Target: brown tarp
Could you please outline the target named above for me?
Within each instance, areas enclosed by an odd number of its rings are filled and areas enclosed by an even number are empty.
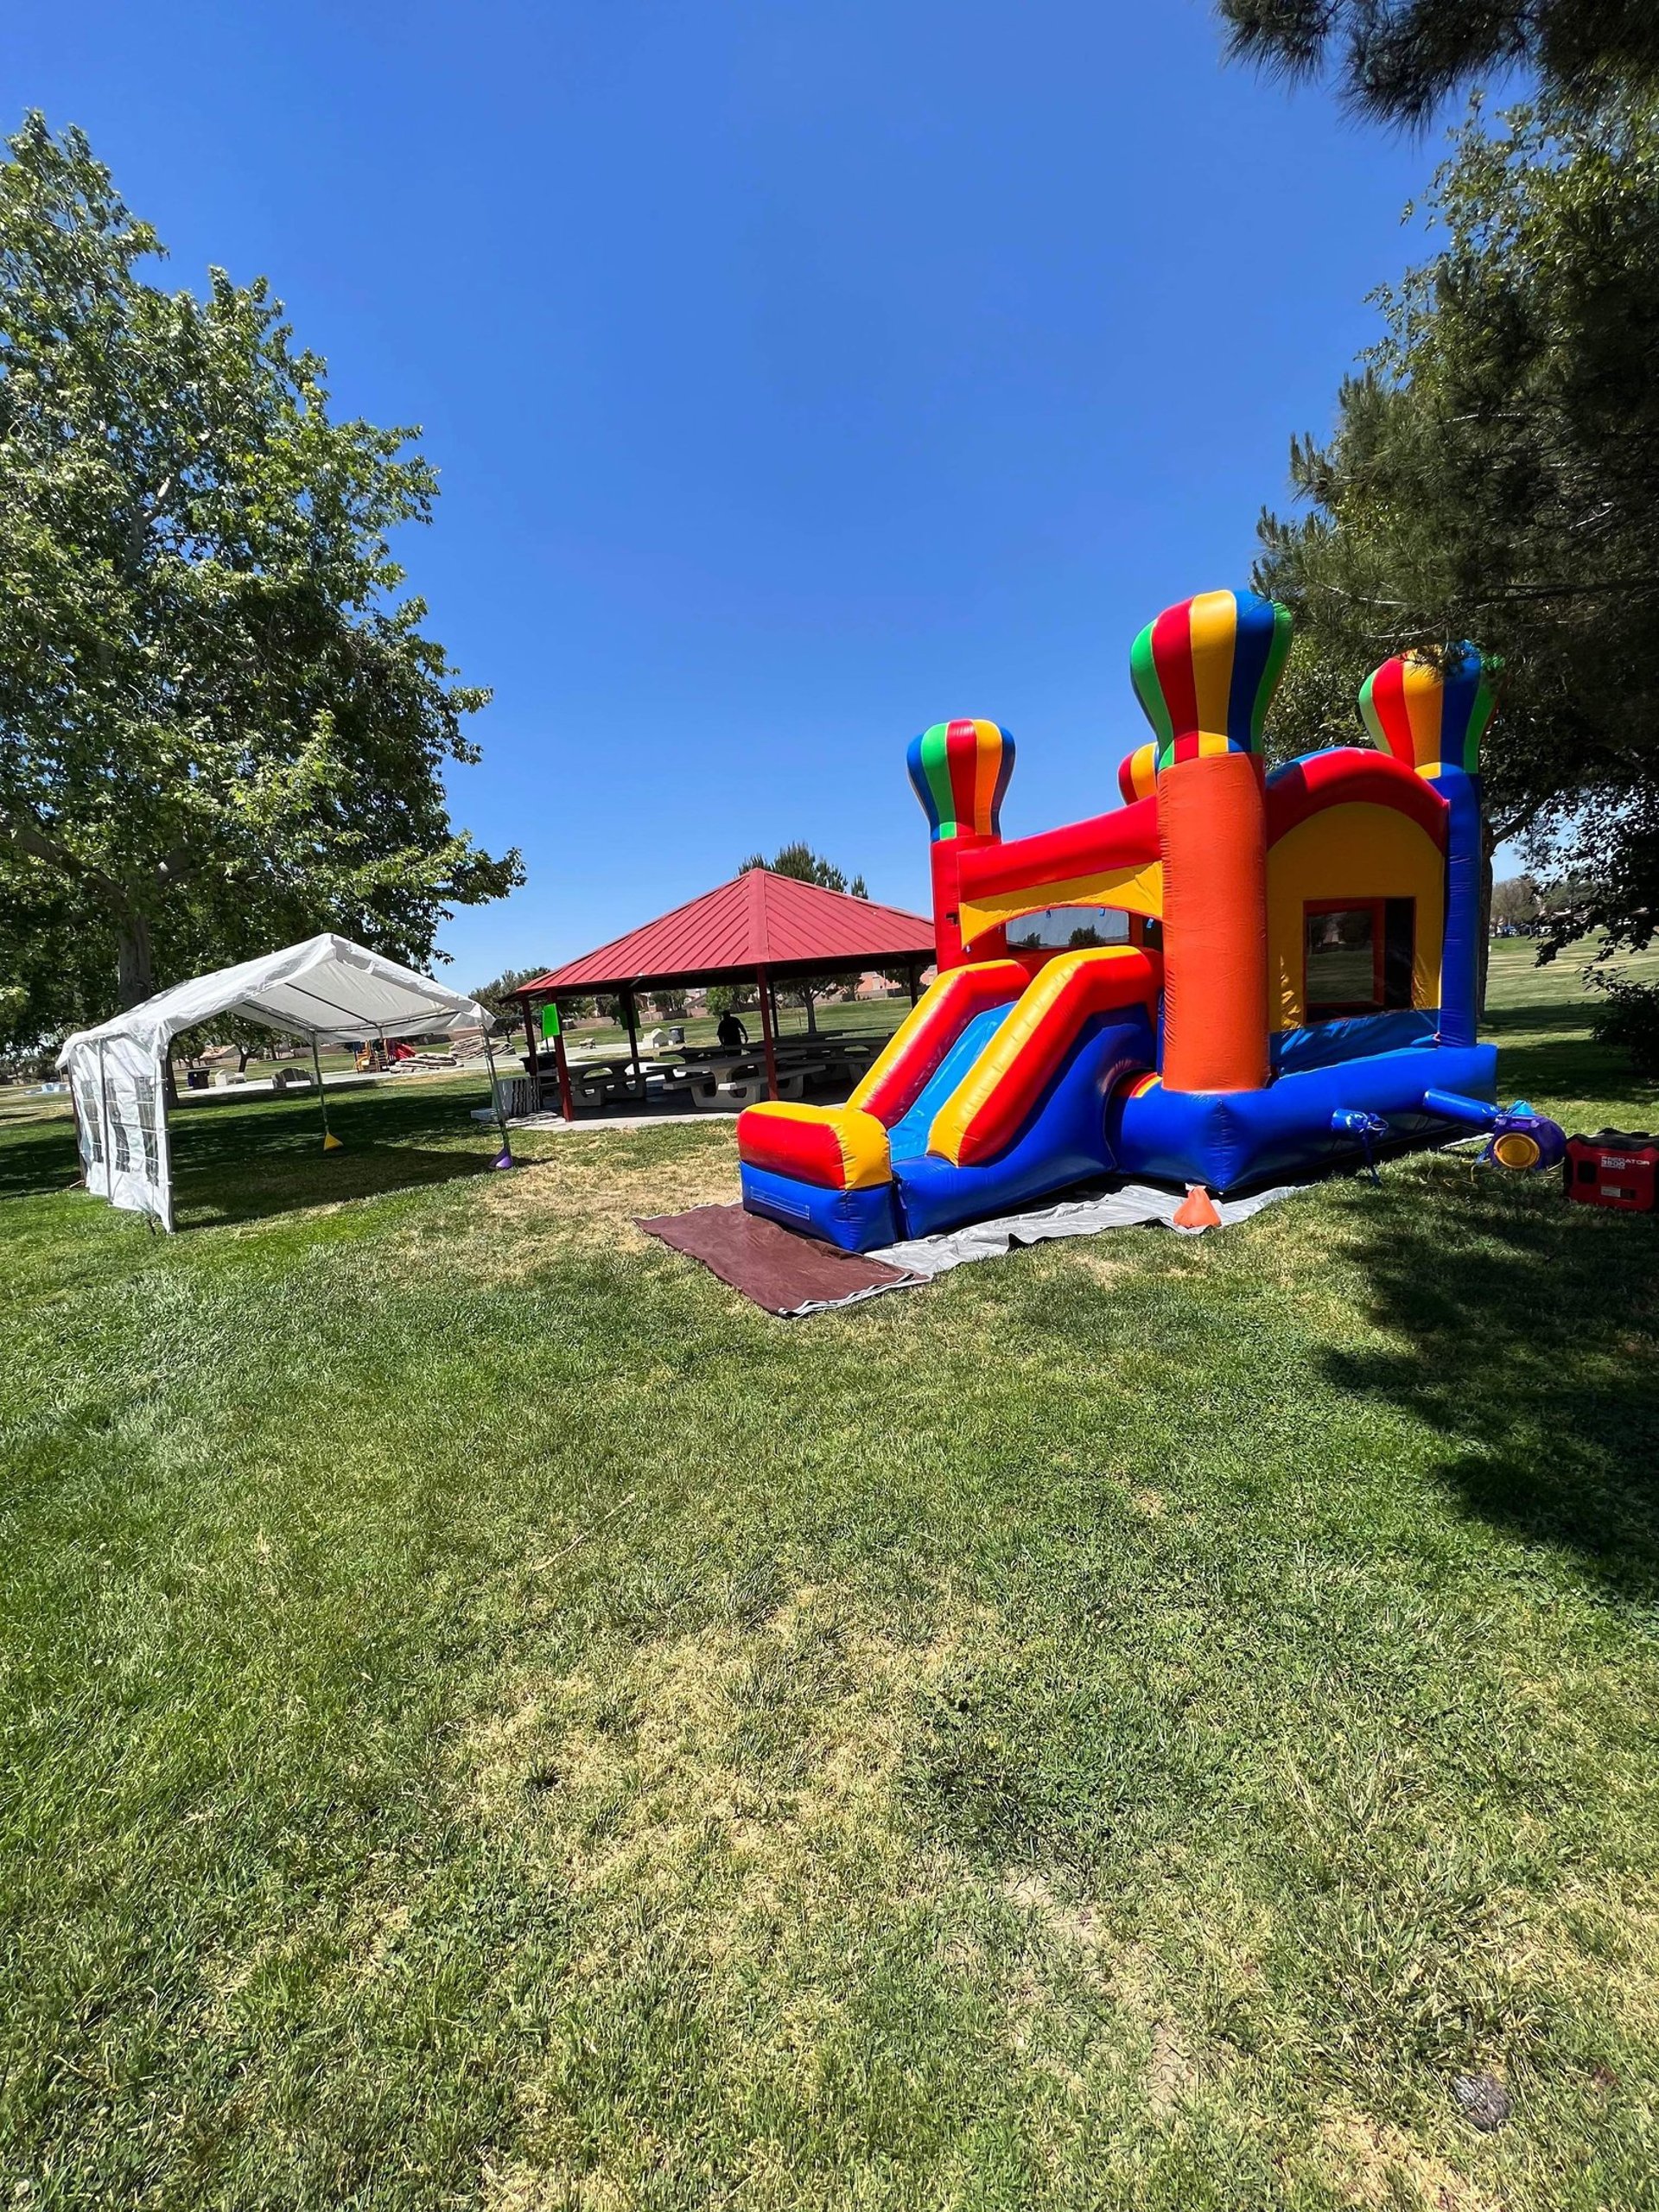
[[[923,1279],[913,1273],[809,1239],[734,1205],[702,1206],[677,1215],[639,1219],[637,1225],[673,1249],[699,1261],[715,1275],[766,1311],[782,1316],[797,1315],[859,1300],[887,1290],[919,1283]]]

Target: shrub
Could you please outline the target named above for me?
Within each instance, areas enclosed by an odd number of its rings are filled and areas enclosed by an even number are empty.
[[[1659,1077],[1659,985],[1615,978],[1599,984],[1606,997],[1592,1015],[1592,1032],[1599,1042],[1624,1050],[1637,1074]]]

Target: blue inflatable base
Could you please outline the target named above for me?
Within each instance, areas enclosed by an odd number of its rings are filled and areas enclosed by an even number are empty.
[[[1333,1132],[1330,1116],[1337,1109],[1360,1110],[1388,1120],[1390,1141],[1430,1138],[1446,1128],[1445,1120],[1423,1112],[1423,1093],[1432,1087],[1490,1101],[1496,1097],[1496,1047],[1424,1045],[1281,1074],[1264,1090],[1226,1094],[1173,1094],[1156,1085],[1135,1096],[1119,1095],[1107,1116],[1107,1138],[1120,1172],[1165,1180],[1202,1182],[1220,1193],[1283,1176],[1306,1173],[1363,1156],[1359,1141]]]
[[[830,1191],[745,1164],[741,1170],[745,1209],[849,1251],[868,1250],[1007,1211],[1101,1174],[1115,1173],[1179,1184],[1202,1182],[1218,1193],[1357,1161],[1365,1154],[1359,1137],[1332,1129],[1335,1111],[1381,1116],[1389,1125],[1382,1146],[1433,1140],[1447,1132],[1449,1122],[1423,1109],[1424,1093],[1432,1088],[1489,1102],[1496,1098],[1497,1048],[1421,1044],[1281,1073],[1264,1090],[1236,1093],[1168,1093],[1159,1085],[1131,1096],[1122,1078],[1150,1057],[1151,1034],[1143,1018],[1096,1024],[1068,1063],[1027,1128],[997,1161],[962,1168],[928,1154],[894,1160],[895,1182],[870,1190]]]
[[[742,1203],[746,1210],[849,1251],[866,1250],[896,1243],[905,1234],[895,1209],[893,1185],[849,1191],[828,1190],[743,1163],[741,1171]]]

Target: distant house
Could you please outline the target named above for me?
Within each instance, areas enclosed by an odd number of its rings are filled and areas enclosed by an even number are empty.
[[[906,982],[890,981],[887,976],[879,971],[865,971],[859,976],[853,996],[859,1001],[871,1001],[893,998],[908,998],[910,995]],[[920,973],[920,984],[924,988],[936,978],[938,968],[931,964]]]

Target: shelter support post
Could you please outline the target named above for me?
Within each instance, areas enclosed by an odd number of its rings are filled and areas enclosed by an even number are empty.
[[[635,1091],[643,1090],[643,1080],[639,1052],[637,1004],[634,991],[630,988],[621,992],[621,1001],[628,1039],[632,1080]]]
[[[920,992],[920,969],[912,962],[906,970],[906,977],[910,1003],[913,1007],[918,1001]]]
[[[769,1096],[775,1101],[779,1096],[779,1081],[775,1043],[775,1034],[770,980],[766,968],[762,964],[756,969],[768,1091]]]
[[[532,1096],[538,1109],[540,1105],[540,1065],[539,1045],[535,1032],[531,1000],[527,996],[520,1000],[523,1015],[527,1056],[526,1071],[532,1086]]]
[[[333,1135],[329,1127],[317,1038],[314,1032],[310,1039],[314,1071],[323,1128],[323,1148],[325,1152],[341,1147],[341,1141]]]
[[[567,1122],[574,1122],[575,1116],[563,1025],[563,1011],[556,999],[554,1003],[558,1020],[554,1039],[556,1069],[559,1090],[561,1113]]]

